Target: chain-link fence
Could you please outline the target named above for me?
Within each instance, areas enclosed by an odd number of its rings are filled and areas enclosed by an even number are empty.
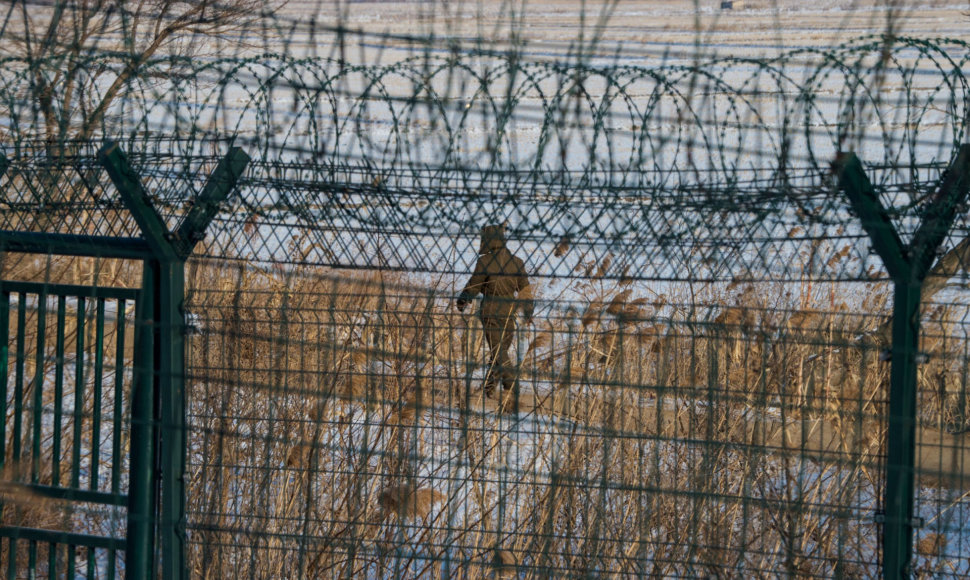
[[[968,46],[961,41],[872,36],[828,50],[803,49],[771,58],[676,59],[641,67],[592,49],[550,57],[453,41],[444,48],[419,37],[359,34],[294,21],[290,38],[326,38],[327,51],[247,49],[231,57],[147,59],[126,81],[86,136],[67,139],[63,127],[20,97],[36,87],[36,63],[8,59],[0,88],[9,119],[0,225],[7,234],[3,278],[137,287],[130,262],[29,256],[11,251],[14,232],[81,235],[93,255],[100,237],[139,238],[138,229],[94,154],[102,136],[117,138],[169,231],[178,232],[218,162],[236,144],[253,158],[192,255],[186,271],[185,537],[190,575],[205,578],[705,576],[871,577],[894,565],[884,535],[913,532],[910,572],[933,577],[970,575],[967,499],[967,349],[965,160]],[[907,420],[891,406],[903,360],[915,364],[912,463],[900,465],[894,431]],[[917,349],[902,349],[893,328],[901,283],[921,289]],[[891,230],[905,246],[899,253],[906,265],[927,253],[926,280],[904,280],[886,263],[878,237]],[[866,217],[842,151],[856,151],[874,195],[877,218]],[[54,400],[14,405],[15,389],[5,387],[5,422],[27,412],[41,417]],[[913,508],[887,503],[887,488],[911,478]],[[940,222],[942,248],[922,244],[924,224]],[[92,59],[79,67],[81,77],[114,63]],[[37,312],[8,299],[23,321]],[[53,447],[30,460],[43,466]]]

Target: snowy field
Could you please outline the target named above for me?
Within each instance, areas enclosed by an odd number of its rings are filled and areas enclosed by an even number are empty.
[[[280,10],[279,16],[326,23],[340,16],[348,27],[374,33],[410,34],[488,38],[499,49],[512,32],[527,45],[535,44],[535,55],[546,53],[557,56],[580,41],[600,42],[605,54],[622,47],[625,55],[641,53],[643,61],[632,60],[631,64],[646,64],[667,54],[694,53],[699,47],[706,56],[764,56],[772,50],[838,45],[850,37],[883,33],[891,16],[896,34],[960,38],[966,34],[966,5],[955,1],[902,1],[892,14],[881,0],[820,0],[812,3],[799,0],[748,0],[743,10],[721,11],[719,0],[653,0],[621,1],[607,9],[591,2],[550,0],[517,2],[494,0],[447,2],[370,2],[318,3],[311,0],[295,0]]]

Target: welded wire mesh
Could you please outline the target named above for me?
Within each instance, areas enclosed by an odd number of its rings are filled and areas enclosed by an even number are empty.
[[[254,157],[189,262],[187,297],[187,537],[193,576],[306,577],[875,576],[882,563],[892,282],[831,170],[836,151],[856,150],[902,238],[910,239],[966,132],[968,45],[961,40],[877,36],[761,58],[669,54],[649,65],[628,65],[625,52],[592,47],[543,55],[519,47],[453,39],[445,46],[416,35],[358,33],[280,15],[243,30],[259,40],[227,53],[222,40],[189,42],[204,55],[154,55],[125,80],[107,112],[81,141],[53,150],[45,112],[15,97],[31,91],[35,63],[11,57],[0,75],[9,136],[2,229],[138,237],[94,155],[103,138],[118,139],[170,229],[175,230],[230,141]],[[936,576],[966,576],[967,363],[965,273],[956,267],[924,302],[919,383],[915,571]],[[487,396],[493,327],[477,301],[458,313],[455,302],[479,261],[481,228],[504,223],[508,250],[523,260],[536,308],[531,322],[517,313],[508,351],[516,387]],[[104,51],[76,58],[83,76],[125,70],[123,57]],[[961,214],[943,249],[959,250],[969,228]]]

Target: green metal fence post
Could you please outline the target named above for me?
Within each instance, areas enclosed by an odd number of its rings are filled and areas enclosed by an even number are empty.
[[[156,462],[160,478],[159,532],[162,556],[161,573],[166,580],[188,577],[185,555],[185,476],[187,445],[186,437],[185,348],[185,262],[218,210],[218,204],[228,196],[250,159],[240,148],[233,148],[216,168],[177,232],[171,233],[153,206],[137,175],[131,168],[125,155],[117,145],[109,142],[99,152],[100,159],[156,257],[145,262],[146,277],[151,272],[153,315],[156,322],[153,357],[158,405],[154,412],[160,426]]]
[[[920,327],[919,314],[923,281],[930,269],[938,248],[949,231],[957,210],[966,201],[970,171],[970,146],[963,145],[936,194],[930,201],[921,224],[907,246],[901,240],[857,157],[851,153],[839,154],[835,163],[840,185],[847,195],[894,282],[894,302],[890,354],[891,358],[886,477],[884,497],[883,576],[888,579],[908,578],[911,573],[913,531],[915,526],[914,513],[918,343]]]
[[[128,509],[128,532],[126,552],[126,572],[133,577],[150,579],[154,577],[153,554],[155,521],[154,506],[155,459],[154,396],[154,328],[153,321],[157,270],[146,260],[143,270],[141,296],[136,304],[135,337],[134,350],[138,365],[134,368],[131,399],[130,467]]]
[[[184,371],[185,365],[183,304],[184,300],[184,260],[167,260],[158,263],[159,275],[157,282],[158,298],[156,316],[159,340],[156,346],[158,373],[157,379],[159,403],[160,435],[160,468],[163,475],[161,492],[160,521],[162,525],[162,577],[166,579],[187,578],[185,556],[185,496],[184,481],[186,452]]]
[[[155,344],[153,354],[155,391],[158,405],[153,414],[158,422],[158,444],[156,460],[160,489],[158,521],[158,533],[161,546],[161,578],[174,580],[185,577],[184,520],[184,352],[183,334],[184,320],[180,317],[184,287],[184,261],[176,251],[165,223],[152,206],[150,198],[118,144],[109,142],[99,152],[99,158],[156,257],[145,262],[145,272],[154,271],[152,283]]]

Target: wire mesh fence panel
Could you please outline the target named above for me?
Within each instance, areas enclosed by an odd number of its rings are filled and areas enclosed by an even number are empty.
[[[8,58],[0,89],[11,129],[0,221],[3,231],[139,238],[139,226],[116,199],[96,154],[103,138],[119,142],[175,245],[194,250],[185,270],[185,532],[189,573],[204,578],[556,577],[872,577],[884,572],[886,530],[914,531],[910,572],[933,576],[968,576],[967,473],[966,208],[958,202],[937,246],[922,243],[950,189],[960,189],[968,103],[966,41],[886,34],[756,56],[712,57],[581,42],[542,50],[513,37],[496,40],[357,31],[288,13],[255,15],[228,2],[218,17],[239,18],[238,26],[201,33],[213,20],[188,20],[181,49],[159,54],[133,42],[137,73],[114,51],[100,49],[71,57],[79,82],[98,89],[86,122],[16,97],[36,90],[36,70],[64,64],[63,55]],[[180,237],[219,162],[236,145],[252,157],[202,239]],[[901,359],[915,363],[914,459],[899,471],[897,393]],[[917,347],[899,350],[893,310],[901,283],[917,288]],[[850,192],[841,153],[855,151],[882,221],[874,227]],[[901,279],[880,249],[886,231],[902,244],[901,261],[931,256],[918,280]],[[914,485],[912,514],[886,500],[888,489],[909,477]],[[103,31],[105,43],[125,40],[121,28]],[[57,272],[85,271],[54,261]]]
[[[217,575],[241,567],[258,575],[430,574],[479,576],[498,563],[555,576],[597,572],[720,574],[794,571],[828,574],[871,570],[878,547],[874,516],[879,489],[880,417],[884,394],[863,392],[862,381],[879,372],[878,352],[864,346],[813,364],[813,358],[846,345],[792,331],[769,337],[749,333],[738,323],[693,325],[648,314],[621,323],[608,314],[594,321],[559,311],[519,335],[518,393],[511,389],[503,402],[482,396],[487,356],[480,324],[447,312],[450,302],[392,282],[311,276],[272,296],[220,296],[226,311],[193,340],[193,362],[207,371],[191,408],[194,429],[206,434],[194,467],[221,484],[191,503],[200,524],[200,570]],[[784,385],[799,374],[817,376],[813,391]],[[290,315],[274,320],[275,300],[284,300]],[[804,538],[813,532],[827,539],[824,552]],[[248,564],[237,561],[237,549],[254,556]],[[328,304],[317,305],[323,286]],[[840,318],[822,311],[820,321]],[[669,308],[685,306],[671,296]],[[831,377],[830,366],[847,377]]]

